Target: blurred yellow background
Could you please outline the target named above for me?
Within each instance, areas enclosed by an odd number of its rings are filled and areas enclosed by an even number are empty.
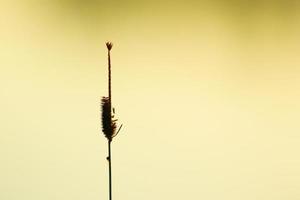
[[[112,40],[113,102],[119,121],[125,125],[120,134],[114,139],[112,148],[113,182],[113,198],[122,200],[185,199],[226,200],[299,200],[300,196],[300,102],[300,2],[295,0],[212,0],[160,1],[132,0],[128,1],[64,0],[3,0],[0,7],[0,96],[1,100],[0,153],[0,200],[63,200],[108,199],[108,185],[107,142],[101,131],[100,114],[100,97],[107,95],[107,51],[104,42]]]

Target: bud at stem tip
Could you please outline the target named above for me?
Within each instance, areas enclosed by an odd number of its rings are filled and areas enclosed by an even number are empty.
[[[110,51],[112,48],[113,44],[110,42],[106,42],[107,49]]]

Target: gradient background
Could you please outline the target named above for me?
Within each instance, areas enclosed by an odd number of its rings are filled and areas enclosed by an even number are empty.
[[[113,78],[113,102],[120,122],[124,124],[123,129],[113,143],[113,198],[123,200],[183,199],[228,200],[300,200],[300,194],[300,45],[300,2],[296,0],[204,0],[166,1],[58,0],[3,0],[0,5],[0,110],[0,200],[65,200],[108,199],[108,185],[107,142],[101,131],[100,116],[100,98],[107,94],[107,51],[104,43],[109,40],[115,44],[112,50]]]

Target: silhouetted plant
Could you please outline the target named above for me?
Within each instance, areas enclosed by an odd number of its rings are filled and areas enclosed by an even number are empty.
[[[102,130],[104,134],[108,141],[108,155],[107,159],[109,163],[109,200],[112,200],[112,187],[111,158],[111,143],[113,138],[117,135],[120,130],[122,126],[122,124],[119,128],[117,132],[116,130],[117,128],[116,119],[114,119],[114,109],[112,109],[111,100],[111,67],[110,52],[112,48],[113,44],[109,42],[106,43],[106,44],[108,51],[108,97],[102,97],[101,101],[102,113]],[[113,110],[113,115],[112,113]]]

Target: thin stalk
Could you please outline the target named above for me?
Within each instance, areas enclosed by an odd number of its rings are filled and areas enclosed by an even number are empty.
[[[111,163],[111,141],[108,140],[108,154],[109,170],[109,200],[112,200],[112,178]]]
[[[111,167],[111,142],[112,141],[108,140],[108,150],[109,156],[108,154],[109,160],[108,158],[109,164],[109,200],[112,200],[112,178],[111,174],[112,176]],[[109,98],[109,102],[110,108],[109,108],[111,112],[111,64],[110,53],[110,49],[108,49],[108,82]]]
[[[110,54],[110,50],[108,50],[108,84],[109,98],[109,102],[111,106],[111,65]]]
[[[105,128],[104,133],[108,140],[108,155],[107,159],[109,163],[109,200],[112,200],[112,178],[111,159],[111,146],[112,138],[114,137],[116,125],[112,118],[112,110],[111,101],[112,103],[111,96],[111,66],[110,51],[112,47],[112,43],[108,42],[106,44],[108,51],[108,105],[107,104],[103,104],[103,108],[104,111],[105,109],[107,113],[106,114],[103,110],[103,119],[104,123],[103,122],[103,127],[108,127],[108,129],[106,129]],[[109,119],[107,121],[106,118],[108,115]],[[104,108],[106,105],[108,107]],[[108,125],[106,124],[109,123]]]
[[[108,154],[109,170],[109,200],[112,200],[112,180],[111,173],[112,175],[111,170],[111,142],[112,141],[108,140]],[[109,106],[110,106],[109,110],[111,111],[111,66],[110,53],[110,49],[108,49],[108,88]]]

